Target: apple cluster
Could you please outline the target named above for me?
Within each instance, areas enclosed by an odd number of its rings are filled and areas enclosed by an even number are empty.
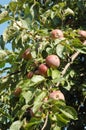
[[[40,63],[35,71],[36,72],[30,71],[27,73],[27,78],[30,79],[32,78],[34,74],[39,75],[43,75],[41,76],[47,77],[47,72],[49,68],[54,68],[52,69],[57,68],[60,66],[60,60],[58,56],[54,54],[50,54],[52,55],[48,55],[45,59],[45,63]],[[53,29],[55,30],[52,30],[50,34],[51,34],[52,39],[58,39],[56,38],[61,39],[65,38],[64,37],[64,35],[62,31],[63,30],[58,29]],[[63,93],[59,90],[55,91],[54,91],[50,93],[49,98],[52,98],[58,100],[56,99],[60,99],[64,100],[65,99]],[[31,52],[30,48],[27,48],[22,55],[22,58],[25,60],[29,60],[33,58]],[[78,33],[80,40],[84,42],[82,42],[85,46],[86,44],[86,31],[82,30],[79,30]],[[20,95],[21,91],[22,92],[21,88],[16,88],[14,92],[15,97],[16,96]]]

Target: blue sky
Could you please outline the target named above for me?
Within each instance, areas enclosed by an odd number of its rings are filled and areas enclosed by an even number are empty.
[[[4,30],[5,30],[8,24],[7,23],[6,21],[5,23],[1,24],[0,25],[0,35],[2,35]],[[0,4],[3,5],[9,4],[8,3],[12,0],[0,0]],[[10,50],[11,49],[11,45],[10,44],[6,44],[6,48]],[[10,64],[8,63],[7,62],[5,66],[7,67],[10,67]],[[5,73],[2,75],[5,76],[7,74]]]
[[[6,21],[5,23],[1,24],[0,25],[0,35],[2,35],[8,24]],[[9,4],[8,3],[12,0],[0,0],[0,4],[3,5]],[[11,48],[10,44],[6,44],[6,48],[11,49]]]
[[[3,5],[7,4],[12,0],[0,0],[0,4]]]
[[[4,30],[7,26],[7,23],[3,23],[5,24],[0,24],[0,36],[2,34]],[[0,4],[3,5],[9,4],[8,3],[12,0],[0,0]]]

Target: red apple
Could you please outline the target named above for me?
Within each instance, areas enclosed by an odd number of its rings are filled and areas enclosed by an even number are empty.
[[[15,96],[19,96],[21,94],[22,90],[22,89],[18,87],[19,88],[16,88],[14,92],[13,92]]]
[[[57,38],[61,39],[64,38],[63,32],[59,29],[55,29],[51,31],[51,35],[53,39],[57,39]]]
[[[60,100],[58,99],[62,100],[65,100],[65,98],[62,92],[59,90],[55,91],[54,89],[54,91],[50,93],[49,98],[55,99],[56,100]]]
[[[30,48],[27,48],[22,55],[22,58],[26,59],[24,60],[32,59],[31,51]]]
[[[45,64],[40,64],[38,68],[40,74],[44,76],[47,76],[47,72],[48,68]]]
[[[79,30],[78,33],[80,36],[86,38],[86,31],[84,30]]]
[[[55,68],[60,66],[60,60],[58,56],[53,54],[54,55],[50,55],[46,57],[46,64],[50,67]]]
[[[27,78],[30,79],[33,77],[34,73],[31,71],[27,73]]]

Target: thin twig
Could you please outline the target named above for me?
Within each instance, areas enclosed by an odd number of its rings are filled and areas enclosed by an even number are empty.
[[[41,130],[44,130],[46,126],[48,121],[48,117],[49,113],[47,112],[46,118],[43,126]]]
[[[64,76],[66,72],[69,67],[77,57],[77,56],[81,53],[77,51],[77,52],[74,53],[70,58],[71,61],[68,63],[67,64],[62,72],[62,76]],[[83,45],[86,45],[86,41],[85,42],[84,40]]]
[[[80,110],[80,108],[82,104],[83,106],[86,99],[86,95],[83,100],[78,107],[78,113]]]
[[[67,63],[62,72],[62,78],[66,73],[71,64],[73,64],[73,62],[77,57],[80,53],[81,52],[76,52],[70,57],[70,61],[71,62]],[[56,84],[57,88],[60,84],[60,82],[59,82]]]
[[[16,71],[14,72],[9,74],[3,77],[0,78],[3,79],[4,79],[13,75],[20,73],[22,71]]]
[[[81,52],[76,52],[71,56],[70,60],[72,60],[68,63],[66,65],[63,71],[62,72],[62,76],[64,76],[66,72],[69,67],[73,62],[79,54]]]

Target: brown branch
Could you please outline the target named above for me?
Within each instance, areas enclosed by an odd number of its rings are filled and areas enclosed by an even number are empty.
[[[43,126],[41,130],[44,130],[46,126],[48,121],[48,117],[49,113],[47,112],[46,118]]]
[[[80,52],[76,52],[71,56],[70,60],[72,60],[68,63],[67,64],[62,72],[62,76],[64,76],[66,72],[69,67],[77,57],[78,56]]]
[[[77,57],[80,53],[81,52],[76,52],[71,56],[70,61],[70,62],[66,64],[66,65],[61,73],[62,73],[62,78],[66,73],[71,64],[73,64],[73,62]],[[60,84],[60,82],[59,82],[56,84],[57,88]]]
[[[62,78],[66,73],[67,69],[69,68],[72,63],[73,65],[73,61],[77,58],[77,56],[81,53],[77,51],[77,52],[74,53],[70,58],[70,62],[66,64],[66,65],[62,72]],[[86,45],[86,39],[83,43],[83,45]],[[56,86],[59,86],[60,82],[58,82]]]

